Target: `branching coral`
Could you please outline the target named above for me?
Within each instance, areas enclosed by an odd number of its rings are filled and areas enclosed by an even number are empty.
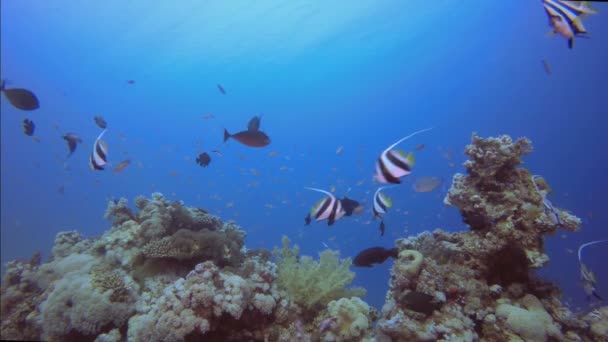
[[[349,270],[351,259],[340,260],[335,252],[327,250],[321,253],[319,262],[315,262],[311,257],[303,256],[298,259],[299,249],[297,245],[293,248],[289,249],[289,239],[284,235],[282,239],[283,246],[281,250],[276,249],[275,254],[277,258],[278,276],[277,280],[279,287],[287,291],[290,296],[297,304],[302,306],[306,309],[314,311],[320,307],[323,307],[332,300],[353,296],[362,296],[366,293],[361,288],[345,289],[354,279],[354,273]]]

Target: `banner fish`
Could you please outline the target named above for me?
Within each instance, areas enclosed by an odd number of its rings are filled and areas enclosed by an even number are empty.
[[[581,280],[583,284],[583,288],[587,296],[587,299],[590,300],[592,296],[602,301],[604,301],[597,291],[597,282],[594,273],[588,269],[582,261],[582,250],[586,247],[595,244],[599,243],[608,242],[608,239],[604,240],[598,240],[589,242],[582,245],[578,248],[578,257],[580,274]]]
[[[23,110],[29,111],[34,110],[39,108],[39,101],[35,94],[29,90],[21,88],[14,88],[6,89],[6,80],[2,80],[0,84],[0,92],[3,92],[6,97],[11,105],[18,109]]]
[[[314,188],[306,187],[306,189],[319,192],[329,196],[318,201],[312,208],[305,220],[309,224],[312,216],[316,221],[320,221],[326,219],[328,220],[328,226],[333,225],[335,221],[339,219],[345,215],[345,211],[342,207],[341,201],[337,200],[335,196],[329,192],[324,190]]]
[[[552,34],[560,34],[568,40],[568,47],[572,50],[574,42],[574,37],[583,35],[587,33],[587,31],[583,25],[582,20],[583,17],[588,14],[594,14],[598,12],[588,7],[588,1],[583,1],[576,3],[571,1],[555,0],[542,0],[543,6],[549,20],[549,24],[553,29]]]
[[[382,218],[382,217],[386,212],[386,210],[392,206],[392,199],[387,196],[381,192],[382,190],[393,187],[391,186],[379,187],[374,194],[372,212],[373,210],[374,217],[378,218]]]
[[[104,167],[107,163],[107,157],[108,149],[106,143],[101,139],[107,130],[104,129],[97,138],[94,143],[93,150],[91,153],[89,160],[89,164],[92,170],[104,170]]]
[[[376,163],[376,171],[374,178],[381,183],[390,183],[397,184],[401,183],[400,178],[411,173],[411,169],[414,164],[414,158],[412,153],[406,155],[403,151],[393,150],[395,146],[417,134],[433,129],[432,128],[428,128],[413,133],[403,138],[391,145],[382,152]]]
[[[371,267],[375,264],[381,264],[385,262],[389,257],[396,258],[398,257],[398,252],[397,248],[393,248],[389,249],[382,247],[371,247],[360,252],[356,255],[353,261],[353,266],[364,267]]]

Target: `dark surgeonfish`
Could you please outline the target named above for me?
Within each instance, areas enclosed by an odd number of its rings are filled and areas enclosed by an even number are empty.
[[[411,291],[404,295],[401,295],[398,301],[408,309],[427,315],[434,313],[432,312],[441,308],[442,304],[436,300],[434,296],[418,291]]]
[[[335,221],[339,219],[345,215],[345,211],[342,207],[341,201],[335,198],[330,192],[323,190],[314,188],[306,187],[306,189],[315,191],[320,192],[328,196],[318,201],[312,208],[309,214],[305,220],[309,224],[313,216],[316,221],[320,221],[326,219],[328,220],[328,226],[333,225]]]
[[[262,116],[261,115],[259,116],[255,116],[249,121],[248,126],[248,131],[258,131],[259,129],[260,124]]]
[[[248,130],[242,131],[235,134],[231,134],[224,128],[224,143],[230,138],[232,138],[243,144],[247,146],[254,147],[262,147],[267,146],[270,142],[270,138],[263,132],[259,128],[261,117],[255,117],[250,120],[248,126]],[[251,130],[250,127],[255,127],[257,130]]]
[[[78,143],[82,143],[82,139],[80,137],[73,133],[67,133],[62,136],[62,138],[67,141],[69,151],[68,156],[68,157],[72,155],[76,149]]]
[[[107,157],[108,149],[106,143],[101,139],[107,130],[104,129],[97,138],[94,143],[93,150],[91,153],[89,160],[89,164],[92,170],[104,170],[104,167],[107,163]]]
[[[23,129],[24,134],[28,136],[32,136],[34,133],[35,129],[35,125],[33,121],[29,119],[25,118],[22,123]]]
[[[360,267],[371,267],[375,264],[381,264],[385,262],[389,257],[396,258],[398,257],[398,248],[393,248],[389,249],[382,247],[371,247],[360,252],[356,255],[353,261],[353,265]]]
[[[374,178],[381,183],[390,183],[397,184],[401,183],[400,178],[411,173],[412,166],[414,165],[414,158],[412,153],[406,155],[403,151],[393,150],[395,146],[415,135],[432,129],[433,128],[428,128],[413,133],[403,138],[386,148],[381,154],[377,160],[376,165],[376,171]]]
[[[225,95],[226,93],[225,89],[219,84],[217,84],[217,87],[220,92]]]
[[[542,3],[545,11],[548,17],[549,24],[553,29],[551,34],[560,34],[568,40],[568,47],[572,50],[574,42],[574,37],[586,37],[583,35],[587,33],[587,31],[583,25],[582,19],[585,15],[598,13],[596,11],[588,6],[588,1],[581,1],[577,3],[572,1],[554,0],[543,0]]]
[[[345,196],[340,200],[343,209],[344,209],[345,213],[345,216],[350,216],[354,214],[359,214],[363,213],[364,209],[364,208],[358,201],[350,199]]]
[[[199,155],[196,160],[196,163],[203,167],[207,167],[210,164],[211,160],[211,159],[208,153],[204,152],[200,154]]]
[[[95,115],[94,120],[98,127],[105,129],[107,127],[107,123],[103,117],[101,116],[96,116]]]
[[[39,101],[35,94],[27,89],[19,88],[12,88],[8,89],[5,87],[6,81],[2,79],[0,86],[0,92],[3,92],[10,103],[16,108],[23,110],[29,111],[34,110],[39,108]]]

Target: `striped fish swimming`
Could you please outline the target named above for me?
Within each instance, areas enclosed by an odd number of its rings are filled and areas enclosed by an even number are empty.
[[[394,186],[386,186],[378,188],[374,194],[373,205],[372,210],[375,218],[381,218],[386,212],[386,210],[392,206],[392,199],[380,191]]]
[[[329,196],[318,201],[316,205],[313,206],[309,214],[306,219],[308,224],[313,216],[316,221],[319,221],[327,219],[328,221],[328,226],[331,226],[336,221],[344,216],[346,212],[342,206],[341,202],[334,196],[330,192],[323,190],[309,187],[305,187],[306,189],[316,191],[324,194]]]
[[[385,225],[382,217],[386,212],[388,208],[392,207],[392,199],[380,191],[388,188],[395,187],[394,186],[387,186],[378,188],[374,194],[372,210],[374,218],[380,218],[381,220],[379,228],[381,237],[382,235],[383,237],[385,229]]]
[[[107,163],[107,157],[108,149],[106,143],[101,139],[107,130],[104,129],[94,142],[93,150],[90,156],[89,160],[89,164],[92,170],[104,170],[104,167]]]
[[[568,40],[568,47],[572,49],[574,42],[574,37],[583,37],[587,32],[582,22],[582,19],[585,15],[598,13],[588,6],[588,1],[575,1],[553,0],[541,0],[544,8],[549,20],[549,24],[553,29],[551,34],[560,34]]]
[[[401,183],[400,178],[410,174],[415,161],[414,160],[413,154],[405,154],[405,152],[397,150],[392,150],[395,146],[417,134],[433,129],[432,128],[428,128],[413,133],[403,138],[391,145],[382,152],[376,163],[376,171],[374,178],[381,183],[390,183],[397,184]]]

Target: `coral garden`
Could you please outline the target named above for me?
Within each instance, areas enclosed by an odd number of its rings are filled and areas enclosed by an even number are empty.
[[[112,228],[100,237],[85,239],[76,231],[58,232],[50,260],[42,264],[38,253],[29,260],[15,260],[7,263],[1,289],[1,339],[13,340],[80,341],[489,341],[608,341],[608,306],[586,313],[574,313],[561,303],[559,289],[533,273],[550,260],[543,250],[543,237],[560,229],[576,231],[581,228],[581,219],[562,209],[547,210],[544,199],[550,189],[544,180],[535,181],[529,171],[520,167],[522,157],[533,150],[530,141],[524,138],[514,141],[508,136],[484,139],[473,134],[472,143],[464,150],[469,159],[464,165],[468,174],[456,174],[444,202],[458,209],[470,230],[454,233],[437,230],[397,240],[398,256],[392,268],[386,300],[380,313],[359,298],[365,293],[363,289],[348,287],[354,277],[350,259],[340,259],[338,252],[326,250],[317,259],[299,255],[299,249],[283,237],[283,246],[272,253],[266,250],[247,250],[244,244],[245,232],[232,222],[224,222],[203,209],[187,207],[181,202],[170,202],[159,193],[135,199],[135,210],[129,207],[126,199],[109,202],[106,215],[112,222]]]

